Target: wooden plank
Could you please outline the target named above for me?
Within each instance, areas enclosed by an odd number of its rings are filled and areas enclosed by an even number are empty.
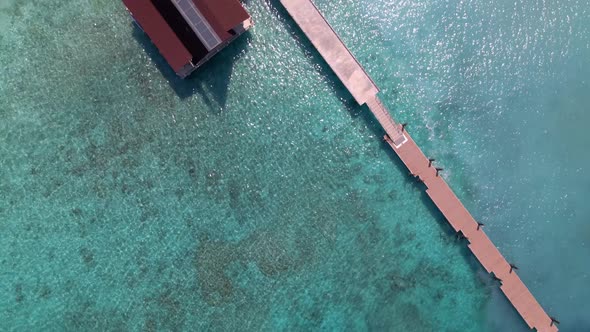
[[[281,0],[281,2],[294,20],[299,26],[341,81],[353,96],[359,105],[365,104],[368,99],[375,96],[379,90],[370,77],[341,40],[311,1],[307,0]]]

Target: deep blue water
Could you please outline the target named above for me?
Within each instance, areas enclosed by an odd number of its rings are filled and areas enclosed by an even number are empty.
[[[0,285],[0,329],[13,331],[225,330],[527,331],[523,322],[450,230],[392,153],[380,141],[381,131],[366,109],[358,107],[275,0],[252,0],[245,2],[257,25],[186,81],[178,81],[146,37],[136,29],[119,1],[82,0],[77,2],[0,0]],[[590,7],[588,1],[463,1],[319,0],[315,1],[380,87],[382,98],[396,119],[406,123],[416,141],[445,168],[445,176],[473,215],[486,224],[486,230],[546,310],[561,321],[561,331],[590,331],[590,224],[588,160],[590,109]]]

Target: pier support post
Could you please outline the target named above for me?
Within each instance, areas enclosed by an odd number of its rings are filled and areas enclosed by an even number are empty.
[[[442,168],[437,168],[439,167],[435,168],[436,172],[436,176],[438,177],[439,176],[439,172],[445,170]]]

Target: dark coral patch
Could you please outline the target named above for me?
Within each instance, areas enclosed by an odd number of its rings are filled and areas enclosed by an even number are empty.
[[[86,248],[82,248],[81,250],[80,248],[80,253],[83,263],[88,267],[94,267],[96,264],[93,253],[90,249]]]

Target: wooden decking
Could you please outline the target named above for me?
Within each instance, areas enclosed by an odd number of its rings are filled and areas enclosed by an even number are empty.
[[[345,86],[360,105],[364,104],[369,99],[375,97],[379,90],[370,77],[327,22],[313,3],[307,0],[289,0],[282,2],[289,12],[292,17]]]
[[[365,71],[326,21],[317,8],[310,0],[280,0],[286,9],[351,93],[360,105],[366,104],[384,129],[385,139],[414,176],[425,184],[427,188],[426,192],[456,232],[462,234],[469,243],[469,248],[488,273],[492,273],[500,284],[500,288],[531,329],[535,329],[540,332],[553,332],[558,330],[550,318],[483,230],[457,197],[407,132],[396,123],[376,95],[379,90]]]
[[[546,313],[516,273],[485,233],[478,223],[463,205],[441,176],[437,176],[436,169],[408,134],[404,133],[409,141],[398,147],[386,134],[385,139],[394,150],[412,174],[428,188],[426,192],[456,232],[460,232],[469,243],[469,248],[488,273],[494,274],[500,284],[500,288],[531,329],[535,328],[541,332],[558,331],[557,327],[551,324],[551,319]]]
[[[368,107],[385,131],[387,135],[391,140],[395,147],[399,147],[407,142],[407,137],[404,135],[402,127],[396,123],[390,115],[389,111],[385,107],[376,95],[375,97],[368,99],[366,103]]]

